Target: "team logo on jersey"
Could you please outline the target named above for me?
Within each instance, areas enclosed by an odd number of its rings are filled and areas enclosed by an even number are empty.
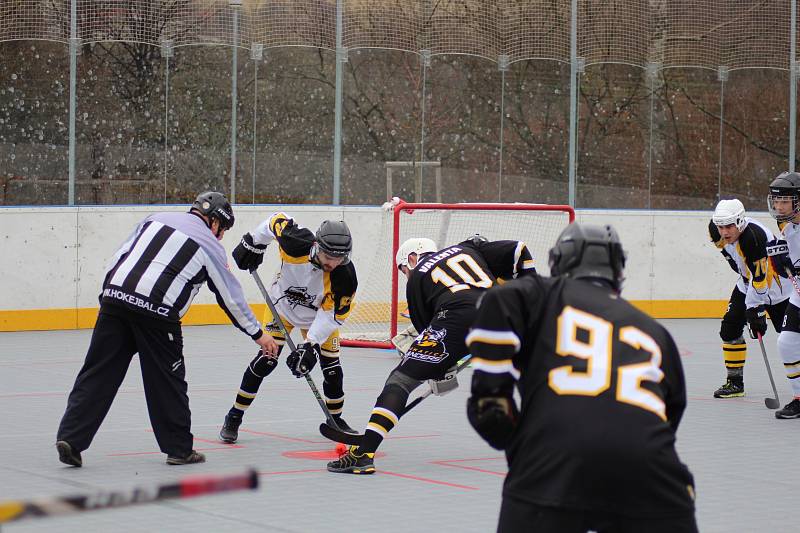
[[[405,355],[406,358],[432,363],[438,363],[449,355],[444,340],[447,334],[447,329],[435,329],[428,327],[416,338],[410,348]]]
[[[299,306],[316,309],[313,303],[317,296],[309,293],[307,287],[291,286],[283,292],[288,303],[293,309]]]

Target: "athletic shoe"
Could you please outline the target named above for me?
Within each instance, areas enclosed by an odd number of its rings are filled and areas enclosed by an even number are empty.
[[[779,419],[791,419],[800,418],[800,399],[795,398],[784,407],[781,409],[775,412],[775,417]]]
[[[59,455],[59,459],[62,463],[76,467],[82,467],[82,459],[80,453],[75,450],[67,441],[57,441],[55,445]]]
[[[743,384],[743,380],[739,381],[735,381],[729,378],[726,382],[715,391],[713,395],[716,398],[726,398],[741,397],[745,396]]]
[[[347,473],[360,475],[375,474],[374,459],[374,453],[368,453],[356,454],[357,446],[350,446],[348,450],[340,456],[338,460],[327,463],[327,471],[337,473]]]
[[[220,432],[219,437],[222,442],[231,444],[236,442],[238,438],[238,429],[242,421],[242,414],[233,413],[229,412],[225,417],[224,424]]]
[[[187,456],[183,457],[168,455],[166,462],[169,465],[181,465],[199,463],[205,463],[205,455],[194,450],[192,450]]]

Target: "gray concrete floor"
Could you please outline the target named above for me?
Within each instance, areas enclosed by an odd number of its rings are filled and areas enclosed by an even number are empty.
[[[83,453],[85,467],[77,469],[59,464],[53,444],[67,395],[84,358],[91,331],[0,333],[0,501],[86,493],[168,483],[187,475],[238,472],[249,466],[259,470],[260,490],[141,505],[56,518],[26,520],[3,525],[2,532],[61,531],[219,531],[225,529],[284,532],[320,532],[373,531],[406,533],[427,530],[470,532],[493,532],[500,503],[500,491],[506,467],[503,456],[486,445],[471,431],[463,411],[471,371],[462,372],[460,389],[445,397],[431,397],[406,417],[381,448],[376,463],[379,473],[371,477],[336,475],[325,472],[326,456],[334,457],[334,445],[317,434],[321,412],[304,380],[295,380],[283,364],[268,380],[246,416],[237,446],[219,444],[217,434],[255,345],[229,326],[185,327],[185,351],[196,448],[207,454],[206,464],[175,467],[165,465],[151,432],[136,358],[92,447]],[[797,469],[793,460],[800,421],[777,421],[762,401],[771,391],[757,343],[751,340],[745,372],[746,398],[717,401],[710,396],[725,376],[715,320],[666,320],[682,351],[690,402],[678,436],[679,452],[696,477],[700,531],[797,532],[793,512]],[[386,376],[398,359],[389,350],[343,349],[347,399],[345,419],[362,429]],[[775,348],[776,334],[771,331],[765,339],[782,404],[790,400],[790,390]],[[321,377],[316,369],[314,378],[321,386]]]

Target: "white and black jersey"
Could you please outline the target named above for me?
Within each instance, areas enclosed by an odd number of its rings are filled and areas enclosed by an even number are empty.
[[[766,253],[766,242],[775,238],[774,234],[764,225],[753,219],[745,217],[746,225],[735,243],[727,244],[721,236],[713,220],[709,224],[709,236],[734,271],[741,275],[737,282],[737,288],[746,295],[745,302],[747,308],[763,305],[770,306],[786,300],[793,293],[791,285],[788,280],[780,276],[772,267]]]
[[[145,218],[113,256],[106,273],[100,298],[102,306],[110,305],[123,307],[150,317],[170,322],[178,322],[186,312],[203,283],[207,281],[219,304],[235,326],[255,339],[261,335],[259,323],[246,302],[241,287],[228,269],[225,250],[210,230],[203,219],[192,213],[158,213]]]
[[[294,326],[309,330],[305,338],[310,342],[321,344],[345,322],[353,307],[353,301],[358,285],[354,262],[339,265],[330,272],[326,272],[313,262],[310,257],[315,238],[310,230],[297,224],[293,218],[282,212],[276,212],[251,232],[255,244],[266,245],[277,240],[281,266],[269,289],[269,294],[275,303],[278,314]]]

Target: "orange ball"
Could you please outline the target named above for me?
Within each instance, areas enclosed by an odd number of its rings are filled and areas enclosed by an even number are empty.
[[[337,454],[341,455],[347,452],[347,447],[345,444],[341,443],[337,443],[336,446],[335,450]]]

